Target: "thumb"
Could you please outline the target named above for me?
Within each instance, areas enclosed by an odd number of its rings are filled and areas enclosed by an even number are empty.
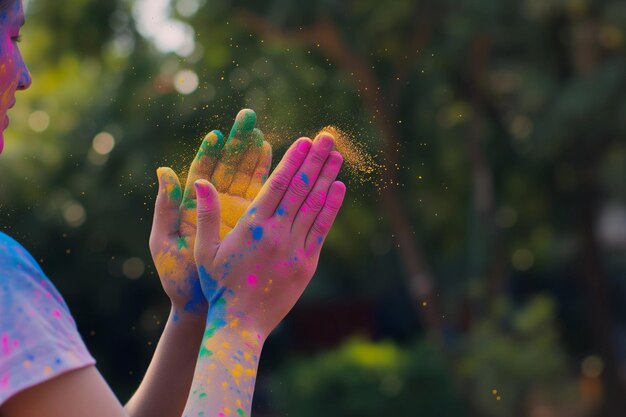
[[[202,179],[194,181],[197,199],[197,230],[194,252],[198,266],[207,264],[212,262],[220,245],[219,230],[220,232],[220,208],[218,194],[214,186],[207,180]]]
[[[182,191],[179,180],[176,174],[172,169],[165,167],[157,168],[158,184],[158,192],[155,204],[154,216],[150,240],[150,247],[153,248],[159,247],[171,239],[172,236],[177,236],[179,228],[179,208],[182,196]]]

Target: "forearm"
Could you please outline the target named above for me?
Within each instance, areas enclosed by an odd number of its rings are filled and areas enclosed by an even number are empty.
[[[251,407],[258,366],[261,352],[265,337],[251,330],[242,324],[242,320],[236,318],[224,319],[209,315],[193,379],[191,390],[183,417],[209,416],[226,417],[230,416],[237,417],[250,416]]]
[[[203,332],[206,321],[206,314],[175,313],[175,309],[172,309],[164,330],[147,371],[137,391],[124,407],[131,417],[181,417],[190,389]]]

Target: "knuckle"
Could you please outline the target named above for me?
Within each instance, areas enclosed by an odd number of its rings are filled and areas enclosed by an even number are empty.
[[[269,187],[271,192],[284,193],[289,185],[289,179],[283,174],[279,174],[274,176],[270,179]]]
[[[242,226],[251,231],[255,229],[260,225],[256,218],[252,216],[247,216],[243,218],[239,221],[242,223]]]
[[[342,203],[340,200],[334,199],[335,200],[332,199],[328,201],[327,206],[331,213],[332,212],[333,213],[338,212],[341,207]]]
[[[314,163],[319,164],[323,164],[328,156],[329,155],[321,152],[313,152],[311,156],[311,159]]]
[[[326,219],[319,219],[314,223],[313,228],[313,232],[317,235],[324,236],[328,233],[329,229],[329,225],[327,221],[324,220]]]
[[[321,210],[324,205],[325,201],[325,193],[317,191],[319,192],[312,193],[305,201],[306,207],[312,211],[317,212]]]
[[[215,221],[215,220],[217,216],[217,210],[213,209],[197,207],[197,222],[200,223],[211,222]]]
[[[308,187],[303,180],[299,177],[295,177],[291,182],[289,188],[290,188],[290,192],[297,196],[298,197],[303,197],[307,195],[308,191]]]

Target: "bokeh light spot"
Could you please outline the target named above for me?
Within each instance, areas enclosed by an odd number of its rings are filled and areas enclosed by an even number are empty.
[[[131,257],[124,261],[122,266],[122,270],[125,276],[130,279],[136,279],[140,278],[143,274],[145,270],[145,266],[143,261],[139,258],[135,257]]]
[[[179,93],[187,95],[193,93],[197,89],[199,84],[199,80],[198,76],[195,72],[191,70],[186,69],[180,71],[176,73],[174,80],[174,84],[175,88]]]
[[[50,123],[50,117],[48,113],[41,110],[32,112],[28,119],[28,124],[30,128],[34,131],[39,133],[45,131],[49,127]]]
[[[512,259],[512,263],[514,268],[520,271],[527,271],[533,266],[534,262],[534,255],[530,250],[526,249],[517,249],[513,254]]]
[[[112,151],[115,146],[115,138],[110,133],[106,132],[101,132],[96,135],[93,140],[92,145],[93,149],[97,154],[104,155],[108,155]]]

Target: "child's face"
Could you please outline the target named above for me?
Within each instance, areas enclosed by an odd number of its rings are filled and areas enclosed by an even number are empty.
[[[24,22],[24,16],[22,4],[22,0],[13,0],[11,5],[4,10],[0,12],[0,154],[4,146],[4,130],[8,126],[9,120],[7,116],[7,111],[15,102],[15,91],[25,89],[29,87],[31,83],[31,77],[21,55],[18,45],[19,35],[20,29]]]

